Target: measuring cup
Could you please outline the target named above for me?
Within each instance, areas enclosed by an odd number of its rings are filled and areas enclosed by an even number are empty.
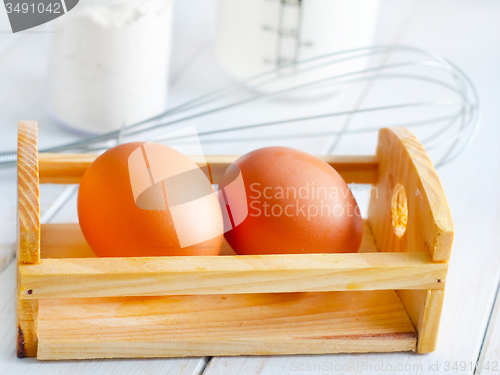
[[[277,74],[289,73],[294,75],[295,63],[318,56],[343,50],[369,46],[373,43],[380,0],[218,0],[218,16],[216,40],[216,53],[219,63],[238,81],[278,68]],[[359,70],[367,66],[369,59],[364,58],[353,62]],[[330,67],[326,75],[341,74],[343,67]],[[319,69],[308,73],[308,81],[314,73],[319,77],[325,77],[325,71]],[[262,86],[262,91],[278,88],[274,84]],[[353,70],[352,60],[349,64],[349,71]],[[282,79],[280,85],[286,86],[287,82]],[[295,77],[295,84],[302,77]]]

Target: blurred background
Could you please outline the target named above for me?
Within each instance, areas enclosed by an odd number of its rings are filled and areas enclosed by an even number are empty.
[[[378,128],[385,126],[408,126],[418,135],[437,163],[449,161],[473,139],[478,123],[478,100],[466,76],[435,56],[408,47],[414,47],[436,52],[452,62],[462,52],[448,46],[443,40],[470,38],[469,32],[451,32],[450,9],[441,9],[424,1],[364,0],[347,1],[293,0],[180,0],[86,0],[55,21],[15,34],[9,33],[7,14],[0,11],[0,101],[2,105],[0,151],[14,150],[18,119],[37,119],[40,129],[40,150],[125,128],[168,111],[165,115],[129,132],[122,132],[121,141],[162,139],[165,134],[180,127],[194,125],[200,134],[204,152],[210,154],[241,154],[256,148],[273,145],[296,147],[315,154],[371,154],[375,152]],[[116,133],[108,143],[91,144],[75,151],[98,151],[116,144],[118,137]],[[468,17],[456,21],[463,23],[472,22],[475,14],[466,12]],[[472,4],[460,1],[453,7],[459,10]],[[136,131],[156,126],[155,132]]]

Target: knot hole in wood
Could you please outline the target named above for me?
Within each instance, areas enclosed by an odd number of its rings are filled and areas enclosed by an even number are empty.
[[[404,234],[406,230],[408,218],[408,205],[406,192],[404,187],[402,184],[398,183],[394,188],[392,196],[391,205],[391,211],[392,225],[395,233],[398,238],[401,238]]]

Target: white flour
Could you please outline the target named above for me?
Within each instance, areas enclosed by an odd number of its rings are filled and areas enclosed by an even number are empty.
[[[155,115],[165,110],[167,100],[168,64],[170,57],[170,40],[172,17],[172,0],[86,0],[79,3],[72,11],[56,20],[50,91],[50,109],[55,118],[62,124],[78,130],[90,133],[101,133],[118,129],[124,124],[127,125]]]

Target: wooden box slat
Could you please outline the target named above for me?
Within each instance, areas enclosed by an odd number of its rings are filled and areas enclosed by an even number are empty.
[[[26,299],[174,295],[245,293],[263,293],[319,291],[408,289],[444,289],[448,264],[432,262],[428,253],[381,253],[377,251],[368,223],[364,221],[364,236],[361,253],[347,254],[320,254],[284,255],[159,257],[119,258],[92,258],[72,259],[79,254],[92,255],[78,225],[64,224],[51,224],[43,228],[42,255],[48,245],[49,254],[65,254],[65,250],[71,255],[56,259],[42,259],[39,265],[20,266],[21,298]],[[226,246],[226,254],[231,252]]]
[[[274,293],[279,292],[404,289],[444,289],[448,264],[432,262],[427,253],[365,253],[361,254],[313,254],[295,255],[292,259],[286,255],[190,257],[89,258],[83,259],[42,259],[39,265],[20,265],[21,299],[90,297],[168,295],[238,293]]]
[[[92,154],[65,154],[39,153],[40,183],[49,183],[66,184],[79,183],[85,171],[98,155]],[[373,184],[377,182],[378,162],[376,156],[342,156],[326,155],[328,156],[317,156],[335,168],[348,183],[352,183]],[[204,157],[194,156],[189,157],[198,164],[209,164],[211,171],[213,182],[217,184],[228,166],[241,156],[237,155],[209,155]]]
[[[378,291],[373,292],[345,292],[219,295],[127,298],[57,299],[40,300],[38,358],[44,360],[123,357],[166,357],[207,355],[211,356],[234,355],[258,355],[308,353],[313,354],[349,352],[387,352],[416,350],[416,333],[395,291]]]
[[[381,250],[387,252],[400,252],[404,253],[424,251],[429,253],[433,261],[446,262],[450,259],[454,232],[453,224],[446,197],[432,162],[417,138],[406,129],[402,128],[380,129],[377,150],[379,165],[379,177],[370,201],[368,218],[376,243]],[[413,291],[405,290],[397,292],[420,336],[417,350],[421,353],[432,352],[436,347],[442,306],[445,292],[419,290]],[[408,220],[405,233],[400,237],[396,235],[392,223],[391,201],[395,188],[398,184],[404,187],[407,196]]]

